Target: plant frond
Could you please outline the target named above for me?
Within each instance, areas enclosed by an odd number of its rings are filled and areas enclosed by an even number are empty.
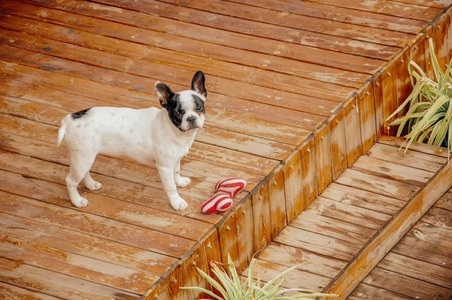
[[[201,292],[212,297],[217,300],[266,300],[289,299],[311,299],[317,297],[337,297],[333,294],[313,293],[302,288],[282,289],[281,286],[287,275],[292,271],[303,264],[300,264],[287,269],[277,275],[265,284],[261,285],[259,273],[257,271],[257,280],[253,280],[256,264],[256,258],[252,258],[248,268],[248,278],[243,285],[241,281],[238,273],[229,254],[228,257],[228,263],[221,268],[218,263],[211,263],[211,268],[212,272],[218,278],[216,280],[205,272],[198,268],[197,269],[200,275],[214,288],[221,294],[221,297],[210,291],[204,288],[198,287],[183,287],[180,289],[189,289]]]
[[[430,37],[428,41],[429,43],[429,47],[431,60],[434,72],[436,79],[440,84],[441,82],[441,81],[445,79],[444,73],[439,63],[435,54],[435,50],[433,41]]]

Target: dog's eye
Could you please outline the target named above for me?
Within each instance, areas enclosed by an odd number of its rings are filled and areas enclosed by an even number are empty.
[[[203,110],[203,105],[198,103],[197,102],[196,109],[197,111],[202,112]]]
[[[181,114],[181,116],[185,114],[185,111],[183,109],[179,109],[178,112],[180,116]]]

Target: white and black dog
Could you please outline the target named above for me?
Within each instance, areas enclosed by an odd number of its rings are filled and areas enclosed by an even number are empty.
[[[126,156],[146,165],[155,165],[157,169],[172,207],[176,210],[185,210],[188,206],[187,202],[181,198],[177,191],[177,187],[186,187],[190,182],[190,178],[180,176],[180,161],[188,152],[191,147],[198,129],[203,127],[205,116],[205,108],[204,104],[207,94],[205,86],[205,77],[203,71],[197,71],[193,77],[191,85],[191,89],[175,93],[163,82],[155,82],[155,89],[163,109],[152,107],[144,109],[119,108],[111,107],[94,107],[67,115],[62,121],[58,134],[58,146],[64,138],[69,154],[70,172],[66,178],[67,189],[72,203],[77,207],[86,207],[89,201],[81,196],[76,189],[83,179],[86,187],[91,190],[98,190],[103,186],[92,178],[89,172],[98,153],[116,157]]]

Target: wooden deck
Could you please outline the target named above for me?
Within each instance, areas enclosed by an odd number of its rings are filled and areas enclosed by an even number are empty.
[[[305,268],[320,268],[307,273],[322,280],[312,286],[356,298],[382,288],[377,276],[385,272],[407,275],[388,266],[390,262],[404,260],[393,246],[429,207],[422,199],[428,191],[431,205],[452,185],[451,171],[443,156],[419,149],[419,165],[414,171],[377,156],[396,153],[395,141],[383,142],[384,120],[410,91],[405,67],[412,58],[429,71],[427,39],[433,37],[442,64],[452,57],[451,4],[448,0],[353,1],[349,0],[283,1],[233,1],[32,0],[0,2],[0,231],[0,295],[8,299],[194,299],[194,293],[179,290],[180,286],[203,284],[194,267],[207,270],[209,261],[224,261],[229,252],[240,270],[244,270],[254,253],[266,247],[260,258],[282,241],[288,231],[296,242],[300,231],[308,237],[314,229],[340,228],[336,236],[321,235],[321,250],[330,252],[311,255],[322,260]],[[68,168],[66,149],[55,145],[57,128],[66,113],[101,105],[138,107],[159,106],[152,87],[156,80],[164,81],[176,90],[186,89],[195,70],[205,71],[208,91],[206,127],[199,134],[190,153],[182,163],[182,172],[193,178],[190,187],[179,190],[190,206],[186,212],[174,212],[168,204],[156,170],[130,161],[99,156],[92,173],[105,186],[99,193],[79,189],[91,202],[87,208],[77,209],[70,204],[64,183]],[[345,211],[341,202],[324,195],[341,185],[352,186],[344,178],[361,183],[361,172],[371,179],[384,173],[403,172],[402,178],[385,177],[384,182],[409,180],[403,185],[404,198],[387,195],[378,184],[380,206],[349,205]],[[233,209],[222,215],[203,215],[200,210],[201,203],[211,196],[217,181],[230,176],[245,178],[248,183],[247,189],[236,197]],[[360,263],[373,255],[384,260],[371,273],[379,258],[364,266]],[[385,238],[385,231],[396,233],[382,250],[379,241]],[[323,216],[302,211],[323,208],[332,215]],[[297,254],[286,252],[282,257],[296,260]],[[433,283],[450,291],[450,280],[444,284]],[[449,234],[450,226],[443,226],[440,234]],[[421,162],[426,156],[433,160],[431,164]],[[448,277],[450,265],[441,266]],[[427,278],[410,276],[428,284]],[[444,214],[451,209],[439,206]],[[305,215],[313,219],[298,221]],[[338,236],[348,231],[347,239]],[[272,264],[277,269],[285,263]],[[365,208],[371,216],[362,215]]]

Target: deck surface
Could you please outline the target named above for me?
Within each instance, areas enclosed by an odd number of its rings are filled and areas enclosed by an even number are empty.
[[[368,152],[378,139],[385,118],[407,93],[405,69],[410,58],[425,63],[426,39],[431,36],[437,43],[441,62],[451,58],[451,5],[448,0],[428,1],[414,0],[369,2],[344,0],[290,1],[235,1],[29,0],[23,1],[0,1],[0,235],[0,294],[13,299],[132,299],[142,297],[164,299],[193,299],[193,293],[178,290],[180,286],[202,284],[194,266],[206,269],[210,260],[222,261],[229,252],[243,270],[254,253],[284,236],[278,234],[316,199],[335,180],[363,154]],[[65,146],[56,147],[56,134],[61,120],[66,114],[94,106],[126,106],[136,108],[159,106],[153,87],[155,81],[163,81],[177,91],[187,88],[196,70],[204,70],[208,92],[206,125],[198,135],[190,153],[182,162],[182,173],[192,178],[191,186],[178,190],[191,206],[186,211],[176,212],[170,207],[155,168],[126,160],[99,156],[92,170],[93,177],[103,183],[102,191],[90,192],[80,186],[79,191],[91,201],[88,207],[76,210],[69,201],[64,181],[69,169]],[[221,215],[205,215],[200,212],[200,205],[213,194],[215,183],[228,176],[247,179],[247,188],[235,198],[233,209]],[[358,245],[388,218],[388,211],[382,211],[350,238]],[[352,254],[344,250],[339,259],[322,278],[332,275]],[[321,217],[311,224],[324,226]],[[361,218],[359,208],[354,218]],[[355,227],[344,223],[344,229]],[[388,204],[388,210],[397,208]]]

